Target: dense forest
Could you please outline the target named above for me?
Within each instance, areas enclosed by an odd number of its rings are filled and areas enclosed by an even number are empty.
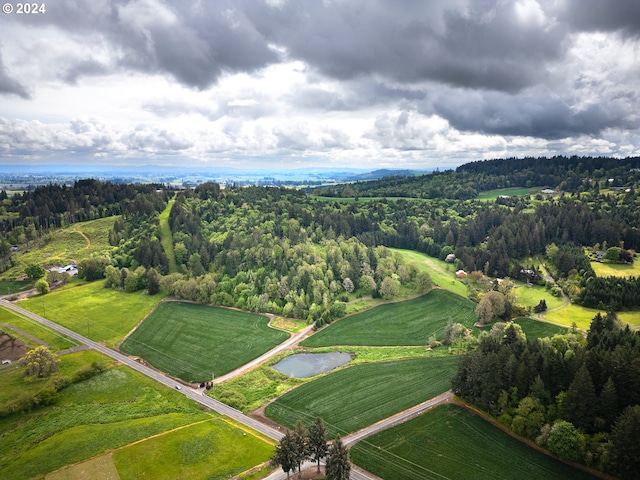
[[[605,316],[598,314],[593,320],[586,338],[578,330],[562,335],[529,341],[515,324],[495,324],[490,333],[484,334],[477,349],[463,356],[453,383],[454,392],[470,402],[497,417],[499,421],[520,435],[528,438],[563,458],[580,462],[603,471],[607,471],[625,478],[638,478],[640,474],[637,440],[640,432],[640,335],[622,324],[611,311]]]

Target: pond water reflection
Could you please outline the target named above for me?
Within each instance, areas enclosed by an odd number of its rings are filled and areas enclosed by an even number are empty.
[[[330,352],[318,354],[305,353],[290,355],[271,367],[280,372],[296,378],[305,378],[327,372],[333,369],[346,364],[352,359],[351,354],[346,352]]]

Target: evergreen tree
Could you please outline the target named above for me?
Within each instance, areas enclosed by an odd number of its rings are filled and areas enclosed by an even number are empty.
[[[349,459],[349,449],[344,445],[340,439],[335,439],[328,450],[328,455],[326,463],[326,478],[329,480],[345,480],[349,479],[351,467]]]
[[[317,463],[317,470],[320,474],[320,460],[326,456],[328,451],[327,441],[326,437],[327,433],[326,428],[322,419],[319,417],[310,425],[308,433],[308,438],[309,452],[312,457]]]
[[[626,409],[616,420],[612,430],[611,439],[611,456],[613,469],[616,474],[625,479],[635,479],[640,478],[640,442],[637,441],[640,436],[640,405],[635,405]]]
[[[591,376],[585,363],[576,374],[566,393],[563,404],[564,414],[564,418],[573,423],[576,427],[581,429],[586,432],[591,432],[593,428],[593,421],[596,413],[597,399]]]
[[[287,479],[289,479],[289,473],[291,470],[296,471],[296,460],[294,456],[294,448],[292,434],[288,431],[276,447],[273,455],[271,458],[270,463],[275,466],[280,465],[283,470],[287,475]]]
[[[292,442],[292,448],[293,458],[297,466],[298,472],[298,478],[302,478],[301,469],[302,464],[309,456],[310,451],[308,441],[308,434],[301,420],[298,420],[295,425],[293,433],[291,434]]]

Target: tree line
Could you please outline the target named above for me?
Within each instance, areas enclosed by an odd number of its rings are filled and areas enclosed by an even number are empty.
[[[483,333],[477,349],[461,357],[458,370],[452,382],[454,393],[495,416],[503,424],[519,435],[529,438],[559,456],[626,478],[637,478],[640,474],[640,458],[636,439],[640,433],[640,335],[618,320],[614,311],[604,316],[598,313],[592,321],[586,338],[576,330],[549,338],[528,340],[517,325],[500,323],[494,325],[489,333]]]

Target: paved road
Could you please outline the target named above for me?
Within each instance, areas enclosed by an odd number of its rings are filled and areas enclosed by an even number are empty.
[[[108,356],[154,380],[171,388],[175,388],[176,384],[174,380],[159,372],[135,361],[121,353],[104,346],[70,330],[18,306],[2,298],[0,304],[35,321],[39,322],[65,335],[74,340]],[[274,440],[279,441],[285,434],[254,419],[231,407],[189,388],[183,386],[180,391],[186,396],[200,404],[229,417],[261,433]],[[352,468],[350,479],[355,480],[372,480],[372,477]],[[267,477],[271,480],[286,478],[286,474],[280,469],[271,476]],[[289,345],[299,340],[307,332],[304,331],[284,343]],[[315,468],[315,464],[308,463],[311,467]],[[282,473],[282,477],[277,475]]]
[[[440,395],[386,419],[380,421],[370,426],[353,433],[342,438],[343,443],[347,446],[350,446],[361,440],[379,432],[405,422],[440,404],[445,402],[453,396],[452,390],[450,390]]]
[[[25,316],[41,323],[67,336],[124,364],[148,377],[157,381],[173,389],[176,384],[174,380],[155,370],[139,363],[131,359],[127,356],[82,336],[68,329],[26,310],[3,299],[0,304]],[[181,392],[188,397],[201,404],[219,413],[234,419],[279,442],[284,434],[279,431],[245,415],[239,411],[227,405],[183,386]]]

